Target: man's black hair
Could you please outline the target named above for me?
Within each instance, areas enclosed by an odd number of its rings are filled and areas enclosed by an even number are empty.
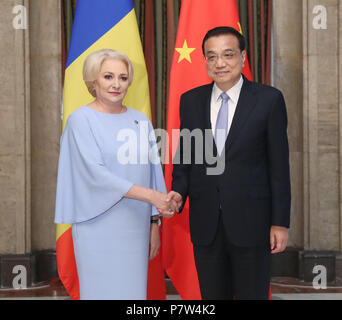
[[[225,26],[221,26],[215,28],[208,31],[203,40],[202,45],[202,50],[204,55],[205,55],[205,51],[204,47],[205,43],[209,38],[222,35],[231,35],[235,36],[238,40],[239,44],[239,47],[241,52],[246,49],[246,41],[244,37],[240,32],[235,29],[231,27]]]

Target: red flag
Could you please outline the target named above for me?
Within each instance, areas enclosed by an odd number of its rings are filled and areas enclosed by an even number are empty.
[[[59,276],[65,288],[72,299],[73,300],[79,300],[80,298],[79,283],[77,271],[76,262],[74,256],[74,250],[72,237],[71,226],[66,230],[61,235],[57,237],[56,248],[57,267]]]
[[[167,188],[170,192],[172,175],[172,160],[176,150],[178,137],[172,137],[172,129],[179,129],[180,125],[179,114],[179,104],[181,94],[195,87],[206,84],[212,81],[207,75],[204,57],[202,51],[202,41],[208,30],[220,26],[230,26],[242,32],[240,25],[236,0],[183,0],[182,2],[173,60],[170,77],[167,129],[171,148],[168,150],[165,168],[165,177]],[[189,230],[189,208],[187,202],[182,213],[169,220],[163,219],[163,235],[162,240],[164,268],[182,299],[201,299],[197,273],[194,260],[193,251]],[[245,66],[242,71],[248,79],[252,80],[248,62],[246,58]]]

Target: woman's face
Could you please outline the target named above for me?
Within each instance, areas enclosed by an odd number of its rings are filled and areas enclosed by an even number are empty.
[[[120,60],[114,59],[106,59],[101,66],[100,72],[97,78],[94,82],[94,86],[96,93],[96,98],[106,103],[113,104],[121,103],[125,96],[127,92],[129,85],[129,81],[128,70],[126,64]]]

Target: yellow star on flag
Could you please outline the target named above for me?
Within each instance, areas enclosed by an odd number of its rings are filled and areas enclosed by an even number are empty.
[[[192,63],[190,55],[196,48],[189,48],[186,40],[185,40],[182,48],[175,48],[175,49],[180,55],[178,61],[178,63],[185,59],[189,62]]]

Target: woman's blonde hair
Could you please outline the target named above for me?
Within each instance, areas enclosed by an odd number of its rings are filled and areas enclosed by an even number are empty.
[[[96,97],[96,94],[93,83],[97,78],[100,72],[102,64],[105,60],[110,59],[115,59],[124,62],[127,67],[128,72],[128,76],[129,86],[133,80],[134,70],[132,64],[127,55],[122,52],[110,49],[103,49],[98,51],[91,53],[86,59],[83,66],[83,79],[89,91],[92,96]]]

